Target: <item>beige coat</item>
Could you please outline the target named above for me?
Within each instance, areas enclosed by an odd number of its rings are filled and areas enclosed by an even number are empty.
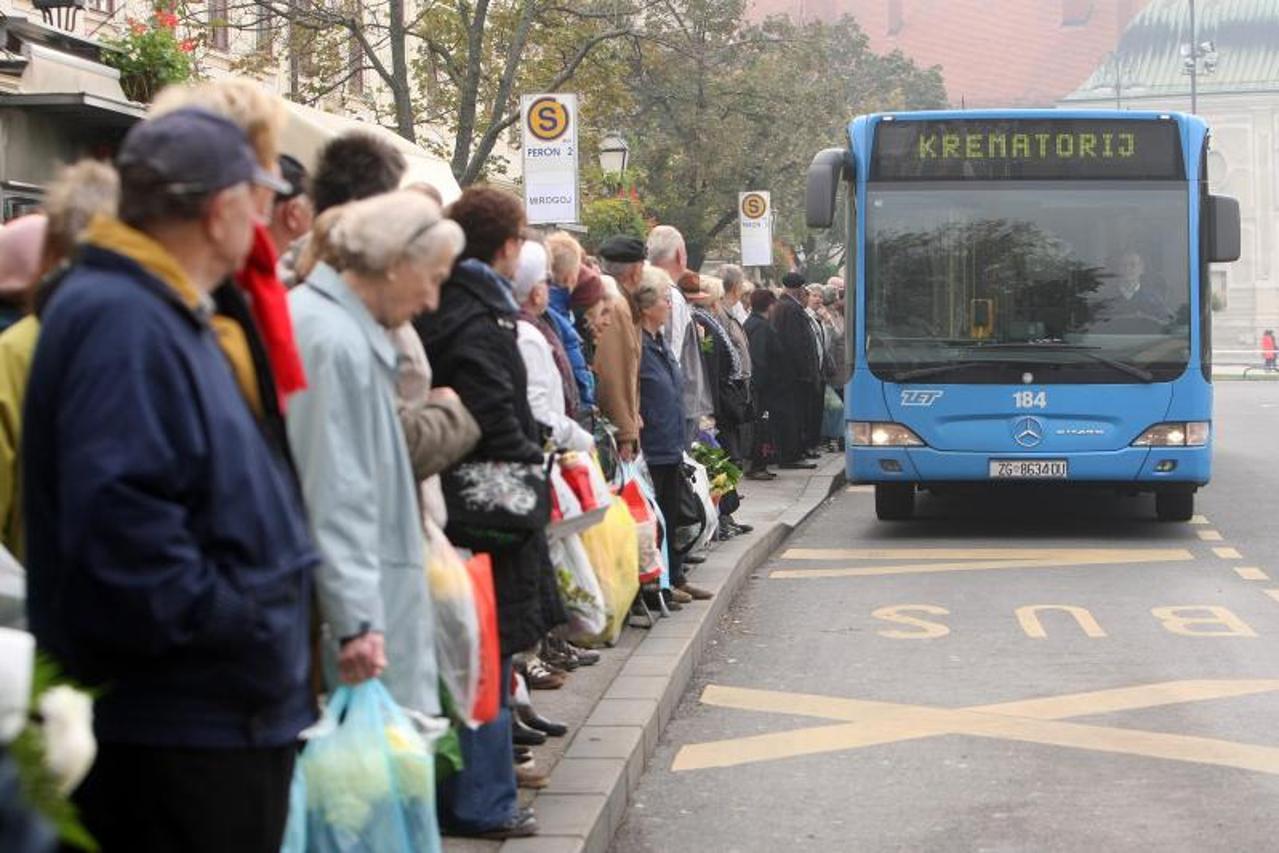
[[[625,295],[613,299],[613,320],[598,337],[594,365],[597,381],[597,404],[601,412],[616,426],[618,443],[638,442],[640,430],[639,405],[639,367],[641,355],[641,339],[630,297]]]

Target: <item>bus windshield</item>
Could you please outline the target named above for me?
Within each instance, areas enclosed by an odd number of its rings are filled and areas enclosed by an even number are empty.
[[[866,332],[868,365],[881,380],[902,381],[930,376],[949,382],[1006,383],[1029,371],[1040,382],[1123,383],[1170,380],[1184,373],[1189,358],[1191,312],[1186,184],[1160,181],[981,181],[941,182],[870,183],[866,207]]]

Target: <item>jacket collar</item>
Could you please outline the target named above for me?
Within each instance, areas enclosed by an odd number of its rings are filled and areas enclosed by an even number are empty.
[[[500,313],[513,315],[519,313],[519,307],[514,298],[511,283],[487,264],[473,258],[469,258],[459,262],[454,268],[452,277],[454,282],[463,286],[479,301],[489,308]]]
[[[397,369],[398,356],[387,330],[375,320],[365,304],[337,271],[326,263],[320,262],[307,278],[305,283],[343,308],[363,331],[376,356],[391,370]]]
[[[192,283],[178,262],[168,250],[144,233],[127,225],[113,217],[98,215],[90,222],[84,238],[90,250],[95,249],[111,253],[130,261],[165,288],[164,295],[183,306],[192,317],[206,323],[213,312],[213,304],[209,295],[202,292]]]

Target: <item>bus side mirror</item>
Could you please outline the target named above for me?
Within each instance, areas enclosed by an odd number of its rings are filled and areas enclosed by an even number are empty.
[[[1241,254],[1241,223],[1239,202],[1234,198],[1214,195],[1208,197],[1208,205],[1206,222],[1207,232],[1207,262],[1230,262],[1237,261]]]
[[[820,151],[814,158],[807,172],[806,206],[806,220],[809,228],[829,228],[834,223],[838,187],[846,164],[846,150],[838,148],[833,148]]]

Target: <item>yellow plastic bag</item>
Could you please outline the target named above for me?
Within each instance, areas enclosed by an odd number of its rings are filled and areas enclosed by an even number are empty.
[[[600,584],[606,608],[607,623],[603,632],[597,635],[573,637],[574,642],[586,645],[612,644],[616,642],[627,619],[630,607],[639,590],[639,551],[634,520],[623,501],[614,500],[602,522],[582,532],[580,536]]]

